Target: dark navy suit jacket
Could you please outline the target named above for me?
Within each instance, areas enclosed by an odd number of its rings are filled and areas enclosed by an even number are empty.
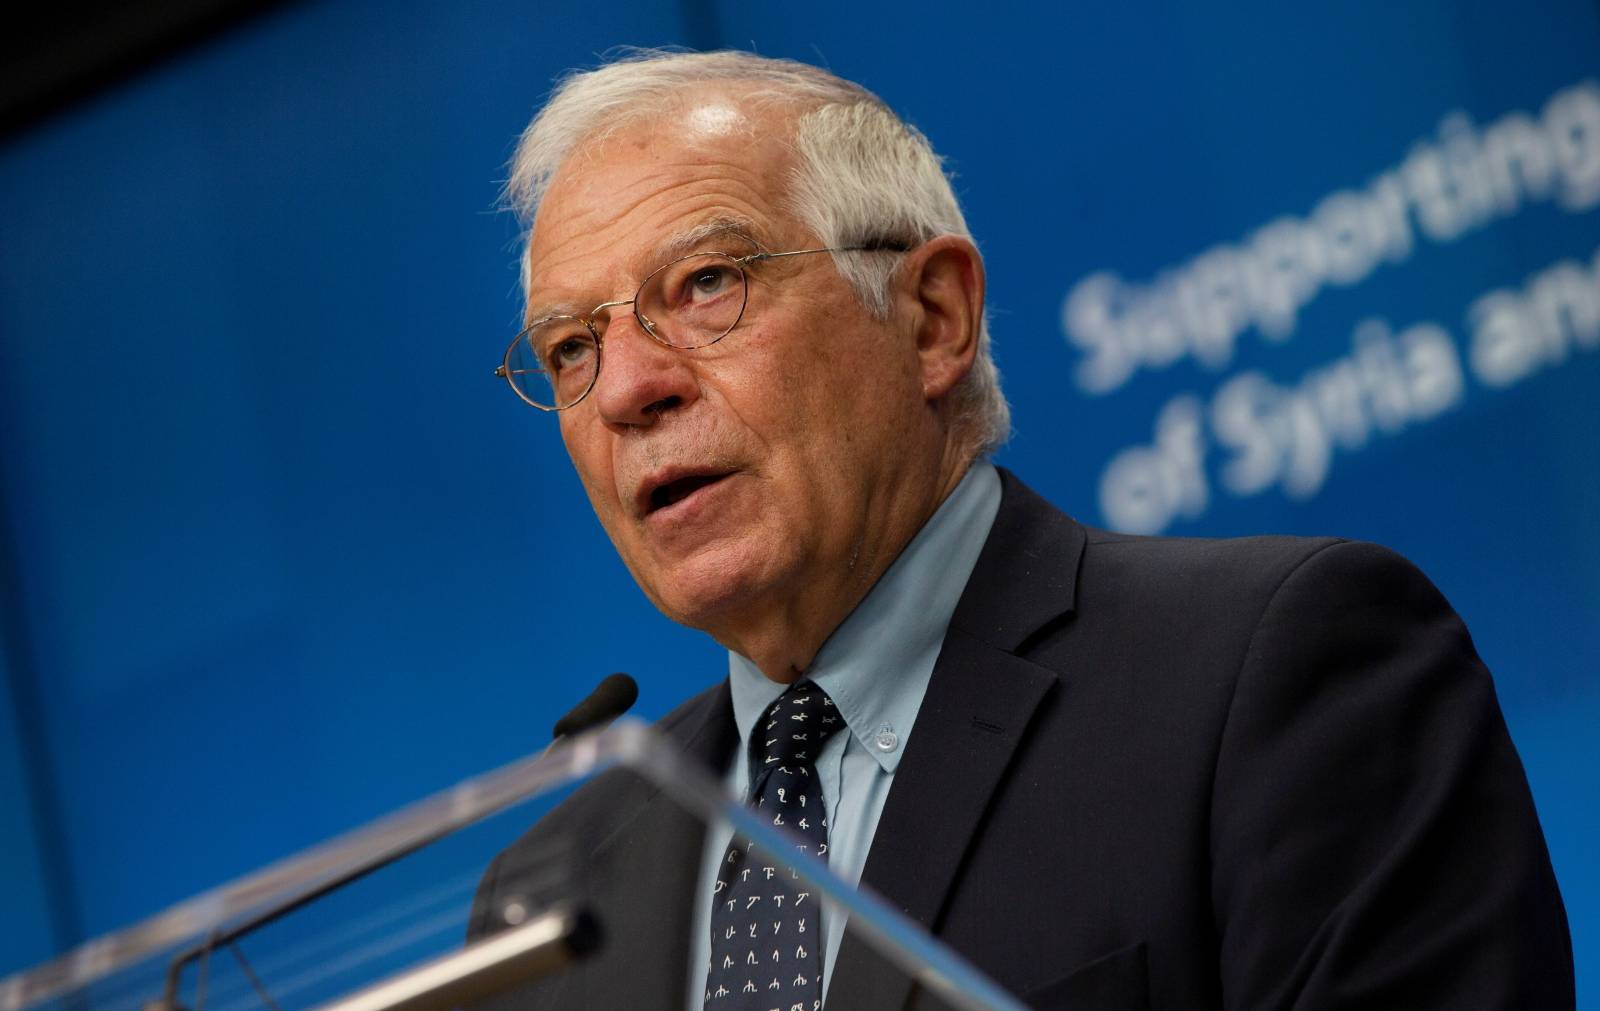
[[[1081,527],[1003,470],[1003,505],[954,616],[870,850],[862,881],[1035,1008],[1562,1008],[1574,1006],[1572,956],[1566,919],[1528,788],[1485,670],[1460,619],[1421,572],[1385,548],[1331,539],[1259,538],[1219,541],[1122,536]],[[497,909],[525,891],[533,856],[553,839],[575,840],[609,943],[592,961],[502,999],[501,1007],[679,1009],[702,839],[691,820],[640,780],[614,774],[583,790],[500,856],[484,877],[470,928],[475,937],[498,930]],[[938,1006],[847,930],[827,999],[828,1011]],[[738,742],[725,682],[684,703],[660,726],[720,775]]]

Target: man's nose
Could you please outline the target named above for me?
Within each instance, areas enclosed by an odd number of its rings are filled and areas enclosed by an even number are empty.
[[[689,403],[698,396],[698,381],[685,352],[665,346],[650,336],[631,312],[623,311],[613,315],[604,333],[599,372],[591,395],[601,416],[607,423],[632,426],[651,425],[666,411]]]

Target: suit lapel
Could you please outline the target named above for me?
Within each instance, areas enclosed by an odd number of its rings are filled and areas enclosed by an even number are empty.
[[[1054,674],[958,631],[948,636],[878,826],[863,874],[863,884],[928,930],[935,930],[963,859],[1036,707],[1058,682]],[[829,1006],[897,1009],[904,1006],[912,982],[908,976],[881,959],[854,930],[847,930],[829,990]]]
[[[701,762],[715,775],[721,775],[738,743],[728,683],[724,680],[683,705],[679,710],[665,718],[658,726],[684,754]],[[658,831],[658,822],[672,827],[658,840],[664,846],[678,844],[686,826],[698,836],[697,819],[691,818],[654,783],[639,772],[629,770],[624,773],[638,790],[631,814],[619,814],[615,827],[596,847],[597,854],[605,854],[620,842],[626,842],[639,833],[641,824],[648,827],[644,831]]]
[[[1086,538],[1083,528],[1044,502],[1002,469],[1003,499],[992,530],[955,612],[877,830],[862,877],[862,883],[930,931],[936,931],[963,860],[1039,704],[1061,679],[1058,674],[1018,656],[1035,637],[1067,619],[1075,605],[1076,571]],[[829,989],[830,1006],[894,1008],[905,1006],[911,979],[882,960],[852,929],[847,931]]]
[[[683,748],[685,753],[699,760],[719,776],[725,768],[731,755],[738,745],[738,730],[734,720],[729,683],[725,678],[684,706],[683,720],[674,723],[669,715],[662,728]]]
[[[640,790],[636,813],[622,822],[591,854],[591,872],[606,893],[602,905],[616,913],[604,925],[607,946],[628,964],[622,972],[616,959],[601,959],[583,979],[582,998],[572,1004],[593,1007],[674,1007],[687,988],[688,948],[704,842],[703,824],[653,784],[635,781]],[[682,719],[669,716],[661,726],[679,747],[720,774],[738,742],[726,680],[681,708]],[[663,998],[665,991],[674,995],[669,1002]]]
[[[963,629],[1004,651],[1026,655],[1029,639],[1069,615],[1075,609],[1078,570],[1088,537],[1082,526],[1046,502],[1004,468],[999,468],[1003,499],[985,546],[952,617],[951,629]]]

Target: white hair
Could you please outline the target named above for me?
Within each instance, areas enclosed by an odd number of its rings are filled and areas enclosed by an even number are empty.
[[[828,247],[889,241],[915,245],[945,234],[972,238],[941,160],[925,137],[869,90],[811,65],[731,51],[705,53],[631,49],[621,58],[593,70],[566,75],[522,135],[514,155],[504,198],[530,231],[540,203],[554,175],[581,144],[597,142],[638,119],[679,104],[708,83],[739,83],[739,102],[754,106],[781,104],[796,107],[792,145],[797,157],[787,196],[790,209]],[[977,455],[989,455],[1010,437],[1010,414],[991,353],[987,313],[981,320],[973,368],[951,393],[955,425]],[[832,254],[837,267],[867,311],[880,319],[888,317],[890,283],[901,258],[858,252]],[[528,236],[524,234],[523,281],[528,281]]]

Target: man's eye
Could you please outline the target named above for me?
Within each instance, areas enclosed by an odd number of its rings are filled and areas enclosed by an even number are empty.
[[[586,337],[570,336],[554,342],[546,351],[545,362],[552,373],[579,366],[586,362],[593,351],[593,341]]]
[[[721,266],[710,266],[697,269],[690,277],[685,296],[688,301],[701,300],[724,293],[734,282],[732,268]]]

